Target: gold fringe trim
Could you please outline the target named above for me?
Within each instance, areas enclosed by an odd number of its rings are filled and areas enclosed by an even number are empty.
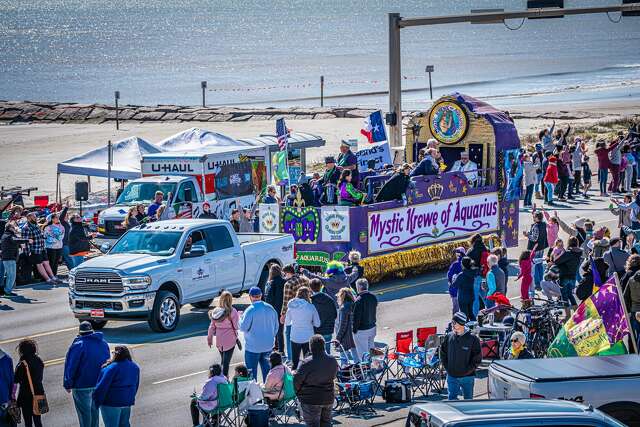
[[[370,283],[375,283],[379,282],[383,279],[392,277],[397,278],[402,278],[423,273],[430,270],[440,270],[448,267],[455,257],[454,250],[459,247],[469,248],[469,239],[461,240],[435,244],[378,256],[368,257],[362,260],[360,264],[364,267],[364,275]],[[487,246],[497,247],[501,246],[500,238],[494,234],[483,238]]]

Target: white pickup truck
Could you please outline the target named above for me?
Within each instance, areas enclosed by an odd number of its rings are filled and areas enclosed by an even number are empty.
[[[640,427],[640,355],[622,355],[618,356],[578,357],[495,361],[489,367],[488,391],[490,399],[558,399],[575,401],[589,405],[626,424],[631,427]]]
[[[294,262],[294,240],[290,234],[267,234],[235,233],[228,220],[178,219],[169,221],[160,221],[136,227],[128,231],[111,247],[108,243],[103,245],[104,255],[89,260],[72,270],[69,275],[69,305],[76,318],[91,321],[96,329],[102,328],[108,320],[127,320],[146,319],[153,331],[166,332],[174,330],[179,322],[181,305],[191,304],[199,308],[208,307],[212,300],[225,289],[237,295],[253,286],[265,287],[269,266],[274,263],[282,265]]]

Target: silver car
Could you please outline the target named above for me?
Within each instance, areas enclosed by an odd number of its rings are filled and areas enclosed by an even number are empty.
[[[625,427],[620,423],[599,411],[572,401],[533,399],[521,400],[485,400],[463,401],[446,401],[412,405],[406,421],[406,427],[469,427],[473,426],[492,427],[529,427],[536,426],[589,427]]]

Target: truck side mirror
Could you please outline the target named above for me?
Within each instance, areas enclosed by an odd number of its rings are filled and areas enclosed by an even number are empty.
[[[184,189],[184,201],[187,202],[193,202],[193,199],[192,188],[188,187]]]
[[[107,242],[104,242],[100,247],[100,251],[104,254],[106,254],[111,248],[111,243]]]
[[[202,245],[193,245],[188,253],[185,253],[184,256],[186,258],[192,258],[204,256],[206,253],[206,247]]]

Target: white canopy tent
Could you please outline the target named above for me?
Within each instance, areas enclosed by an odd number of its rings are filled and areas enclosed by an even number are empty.
[[[113,156],[110,174],[111,178],[127,180],[135,179],[141,177],[141,160],[143,155],[162,152],[158,147],[138,137],[133,136],[114,143],[112,145],[112,152]],[[56,191],[59,195],[59,178],[60,174],[67,174],[99,177],[104,178],[108,178],[109,174],[109,168],[108,161],[109,157],[107,145],[74,157],[58,164],[57,169],[58,182],[56,187]]]
[[[167,138],[161,141],[156,144],[161,151],[178,152],[186,152],[207,150],[211,147],[230,146],[251,146],[251,144],[231,138],[225,135],[194,127],[181,132]]]

